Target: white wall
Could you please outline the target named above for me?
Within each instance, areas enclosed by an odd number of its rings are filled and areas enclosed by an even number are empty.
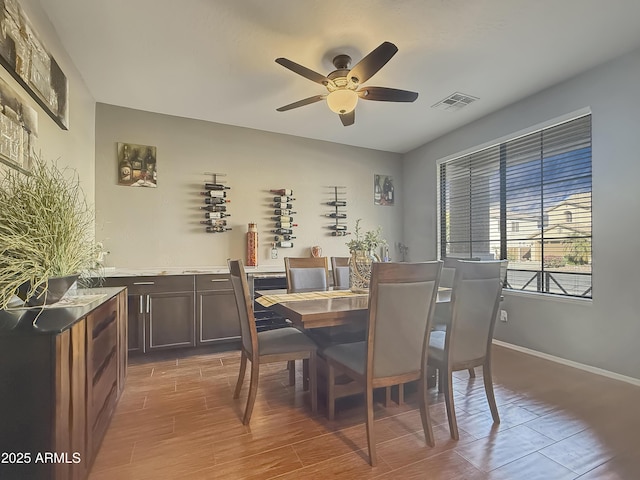
[[[406,154],[404,158],[405,196],[411,200],[405,202],[404,217],[405,237],[412,260],[434,259],[437,255],[436,239],[437,203],[437,160],[585,108],[592,110],[593,181],[593,301],[573,301],[544,296],[507,294],[503,306],[509,313],[509,323],[498,323],[495,336],[499,340],[640,379],[640,288],[638,282],[640,271],[640,255],[638,251],[640,198],[638,184],[640,177],[640,99],[637,82],[640,77],[640,49],[630,53],[461,128]]]
[[[345,243],[350,237],[331,237],[327,228],[331,220],[323,216],[332,209],[322,203],[330,200],[327,185],[343,185],[347,187],[348,221],[351,230],[357,218],[362,218],[366,230],[382,226],[384,237],[393,245],[402,238],[402,183],[400,155],[290,136],[106,105],[98,103],[96,111],[96,173],[97,237],[111,253],[106,260],[106,265],[120,267],[173,267],[225,265],[228,257],[245,259],[245,241],[248,222],[257,222],[260,242],[259,265],[282,265],[284,256],[309,256],[309,246],[320,245],[325,256],[345,256],[349,253]],[[157,146],[158,185],[157,189],[122,186],[117,185],[117,142]],[[204,220],[202,191],[204,182],[212,180],[203,172],[224,172],[229,186],[229,223],[233,230],[222,234],[207,234],[198,222]],[[274,228],[272,197],[268,189],[289,188],[294,189],[296,220],[294,248],[280,249],[278,260],[271,260],[269,256],[273,234],[267,232]],[[393,175],[396,194],[395,207],[373,205],[373,173]]]
[[[23,0],[19,2],[41,40],[67,77],[69,85],[69,131],[62,130],[11,76],[4,68],[0,66],[0,77],[37,111],[39,133],[37,141],[37,148],[42,158],[48,161],[57,160],[61,167],[67,166],[76,170],[89,204],[94,203],[95,129],[95,103],[82,78],[65,51],[38,0]]]

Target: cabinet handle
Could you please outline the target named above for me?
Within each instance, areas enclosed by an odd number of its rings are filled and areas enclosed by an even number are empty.
[[[209,281],[214,282],[229,282],[229,279],[212,279]]]
[[[142,282],[133,282],[133,285],[153,285],[156,283],[152,281],[144,281]]]
[[[143,295],[140,295],[139,298],[139,312],[140,314],[144,313],[143,308]]]
[[[150,313],[150,297],[151,296],[147,295],[146,308],[146,313]]]

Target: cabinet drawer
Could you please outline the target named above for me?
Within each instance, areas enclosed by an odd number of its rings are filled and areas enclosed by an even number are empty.
[[[230,280],[230,276],[226,274],[209,274],[205,275],[196,275],[196,291],[222,290],[232,290],[232,285]]]
[[[128,288],[130,294],[138,294],[152,292],[169,292],[194,291],[194,275],[171,275],[169,276],[151,276],[129,277],[115,277],[107,278],[105,282],[105,286],[124,286]]]

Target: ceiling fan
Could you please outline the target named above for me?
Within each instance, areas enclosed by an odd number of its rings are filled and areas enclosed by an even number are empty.
[[[366,56],[351,69],[351,57],[344,54],[338,55],[332,60],[336,70],[325,76],[285,58],[277,58],[275,62],[308,79],[326,87],[328,93],[317,95],[277,108],[281,112],[307,105],[326,99],[330,109],[339,115],[344,127],[355,123],[355,108],[359,98],[366,100],[398,102],[414,102],[417,98],[419,93],[384,87],[367,87],[362,85],[374,75],[397,53],[398,49],[393,43],[384,42]]]

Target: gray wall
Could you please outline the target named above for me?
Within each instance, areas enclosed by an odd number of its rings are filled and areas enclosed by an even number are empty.
[[[282,265],[284,256],[309,256],[309,246],[320,245],[325,256],[345,256],[349,254],[345,243],[350,237],[331,237],[326,227],[331,221],[323,215],[332,209],[323,203],[330,199],[326,185],[343,185],[347,187],[348,221],[351,230],[357,218],[362,218],[366,230],[382,226],[385,238],[393,245],[402,238],[402,168],[400,155],[201,121],[151,113],[97,103],[96,112],[96,175],[97,237],[111,253],[106,259],[106,266],[127,267],[172,267],[225,265],[227,257],[245,258],[245,241],[248,222],[257,222],[260,242],[259,265]],[[117,185],[117,141],[157,146],[158,188],[137,188]],[[205,217],[199,208],[205,200],[200,194],[203,183],[212,179],[203,172],[224,172],[231,188],[228,221],[233,230],[222,234],[207,234],[198,222]],[[278,260],[270,260],[273,222],[272,195],[268,189],[289,188],[294,189],[296,220],[294,248],[280,249]],[[373,173],[393,175],[396,194],[395,207],[373,205]]]
[[[39,133],[37,143],[37,150],[42,158],[48,161],[57,160],[61,167],[67,166],[77,171],[88,202],[94,204],[95,109],[95,102],[79,73],[71,61],[37,0],[24,0],[19,2],[39,37],[56,60],[67,77],[69,85],[69,131],[62,130],[12,77],[4,68],[0,66],[0,77],[37,111]]]
[[[496,339],[632,377],[640,379],[640,351],[637,346],[640,335],[640,297],[637,279],[640,271],[640,257],[637,246],[640,235],[638,180],[640,176],[640,96],[637,91],[640,75],[640,49],[537,94],[448,134],[404,155],[405,196],[412,200],[406,202],[404,212],[405,237],[413,260],[436,259],[437,213],[437,160],[588,107],[592,110],[593,150],[593,301],[570,300],[530,294],[507,294],[503,306],[509,313],[509,322],[497,324]]]

